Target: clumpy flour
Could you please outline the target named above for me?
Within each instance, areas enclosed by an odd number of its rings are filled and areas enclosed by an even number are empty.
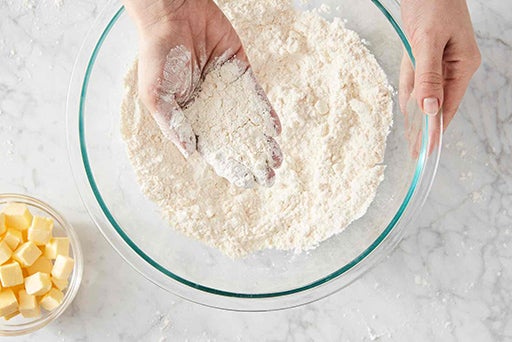
[[[197,152],[186,161],[173,144],[164,138],[151,115],[138,100],[136,65],[126,76],[126,93],[122,108],[122,134],[139,183],[146,196],[159,205],[170,225],[187,236],[198,239],[232,257],[238,257],[266,248],[301,251],[316,247],[320,242],[339,232],[366,212],[384,175],[383,159],[387,135],[392,123],[392,102],[391,91],[384,73],[356,33],[346,29],[340,19],[328,22],[315,13],[296,11],[289,0],[218,0],[219,5],[232,22],[242,39],[256,76],[281,119],[283,131],[278,139],[284,158],[281,168],[276,171],[275,184],[270,188],[259,186],[249,189],[239,188],[218,175]]]

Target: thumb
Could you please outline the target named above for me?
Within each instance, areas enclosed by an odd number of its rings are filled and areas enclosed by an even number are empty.
[[[414,94],[422,111],[429,115],[436,115],[439,111],[442,105],[444,96],[443,91],[443,61],[444,45],[431,41],[427,39],[423,39],[415,49],[416,65],[414,85]]]
[[[156,107],[156,111],[153,112],[153,116],[163,135],[174,143],[182,154],[186,157],[190,156],[196,149],[196,138],[191,125],[187,120],[180,106],[176,102],[172,96],[168,96],[169,98],[161,96],[159,102]]]

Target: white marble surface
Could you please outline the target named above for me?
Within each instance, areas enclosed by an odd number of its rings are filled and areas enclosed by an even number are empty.
[[[311,305],[282,312],[249,314],[225,312],[189,303],[159,289],[130,268],[105,241],[89,218],[76,192],[68,164],[65,139],[65,98],[71,69],[83,37],[99,10],[100,0],[48,1],[0,0],[0,191],[27,193],[48,201],[61,211],[77,228],[85,251],[86,267],[82,286],[71,308],[57,321],[33,335],[12,339],[22,341],[145,341],[173,340],[208,341],[285,340],[310,341],[512,341],[512,74],[512,1],[469,1],[483,57],[483,64],[471,85],[460,111],[447,133],[439,173],[431,194],[417,223],[410,227],[403,242],[389,257],[355,283],[339,293]]]

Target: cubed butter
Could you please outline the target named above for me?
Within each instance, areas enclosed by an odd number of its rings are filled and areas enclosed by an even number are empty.
[[[16,297],[13,292],[13,291],[9,289],[6,289],[1,292],[0,293],[0,316],[4,316],[12,314],[18,311],[18,303]]]
[[[9,263],[0,266],[0,280],[4,288],[13,286],[18,285],[23,283],[23,277],[22,270],[19,264],[16,261]]]
[[[3,316],[3,318],[7,321],[17,316],[20,313],[17,309],[16,311],[10,314]]]
[[[39,230],[31,229],[29,228],[27,236],[27,241],[31,241],[37,245],[44,245],[48,243],[50,241],[51,237],[51,232],[49,231],[43,230]]]
[[[0,265],[4,263],[9,260],[12,254],[12,251],[8,245],[5,241],[1,241],[0,244]]]
[[[62,303],[64,296],[62,292],[55,288],[51,288],[51,290],[45,295],[41,298],[40,303],[41,307],[49,311],[51,311],[55,309]]]
[[[19,304],[18,309],[22,316],[26,318],[34,318],[40,316],[40,306],[35,295],[29,295],[25,290],[19,291]]]
[[[71,273],[73,269],[74,264],[74,260],[68,256],[58,255],[54,263],[51,274],[54,278],[61,279],[67,279]]]
[[[52,233],[54,222],[52,218],[41,217],[39,216],[34,216],[31,225],[28,230],[27,239],[33,242],[37,245],[44,245],[48,243],[52,237]]]
[[[51,278],[53,285],[53,286],[62,291],[67,288],[68,284],[68,280],[66,279],[60,279],[53,277],[51,277]]]
[[[18,297],[20,291],[25,289],[24,284],[24,283],[16,285],[8,288],[11,290],[12,290],[16,297]]]
[[[24,230],[28,229],[31,223],[32,219],[32,215],[26,205],[22,203],[9,203],[2,211],[5,216],[5,223],[8,228],[13,228],[19,230]]]
[[[38,247],[32,242],[28,241],[19,246],[13,254],[13,259],[19,262],[23,267],[27,267],[32,265],[42,254]]]
[[[10,203],[0,211],[0,274],[0,316],[7,320],[20,314],[26,318],[35,318],[41,316],[41,307],[49,311],[55,310],[62,302],[64,297],[63,291],[69,286],[68,279],[73,270],[74,260],[69,256],[70,242],[68,237],[53,237],[52,233],[54,225],[53,219],[39,216],[32,216],[26,204],[16,203]]]
[[[50,240],[50,241],[45,247],[45,256],[46,256],[51,259],[55,259],[59,255],[68,256],[69,254],[69,239],[66,237],[55,237]]]
[[[53,231],[54,221],[52,218],[48,217],[34,216],[30,225],[29,229],[31,228],[35,229]]]
[[[0,214],[0,235],[5,233],[7,228],[6,226],[5,219],[5,214],[1,213]]]
[[[46,293],[51,289],[52,285],[51,279],[49,274],[40,272],[34,274],[25,278],[25,289],[27,293],[31,295],[40,296]]]
[[[52,270],[53,266],[53,264],[51,260],[42,254],[32,265],[26,268],[27,272],[27,275],[31,275],[38,272],[46,273],[50,274]]]
[[[15,250],[18,246],[23,240],[22,232],[13,228],[8,228],[3,238],[3,240],[7,243],[11,250]]]

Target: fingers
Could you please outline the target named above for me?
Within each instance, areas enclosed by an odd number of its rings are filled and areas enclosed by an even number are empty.
[[[275,171],[271,168],[269,167],[265,164],[262,165],[257,167],[254,171],[254,176],[256,180],[256,181],[259,185],[267,187],[271,187],[274,184],[275,180]]]
[[[413,159],[418,159],[421,150],[422,142],[422,133],[420,130],[419,132],[415,132],[417,133],[413,135],[412,134],[409,140],[409,151]]]
[[[229,158],[219,163],[211,163],[217,174],[227,179],[231,183],[239,187],[246,188],[252,188],[257,184],[267,187],[270,187],[274,184],[276,175],[274,169],[280,166],[283,158],[282,153],[278,144],[272,137],[268,137],[268,156],[265,162],[249,167],[231,158]]]
[[[429,132],[428,133],[428,138],[427,155],[430,156],[434,150],[437,145],[438,144],[441,132],[441,121],[439,116],[429,116],[428,121]],[[443,113],[443,117],[444,119],[444,115]]]
[[[401,112],[405,115],[407,115],[407,104],[413,90],[414,84],[414,70],[411,62],[407,54],[404,52],[401,63],[400,71],[399,88],[399,103]]]
[[[276,174],[274,169],[281,165],[283,158],[280,147],[274,138],[281,132],[280,122],[265,93],[257,81],[251,68],[246,59],[240,60],[238,53],[226,59],[232,53],[228,53],[216,58],[215,66],[221,70],[226,67],[229,72],[222,76],[226,85],[233,85],[225,88],[223,95],[227,101],[234,98],[233,102],[241,105],[238,112],[233,111],[225,114],[234,116],[231,118],[227,118],[227,122],[235,122],[235,124],[224,126],[225,131],[224,135],[214,139],[206,132],[198,132],[197,150],[214,169],[216,173],[236,186],[244,188],[251,188],[258,184],[262,186],[269,187],[274,184]],[[241,88],[244,92],[244,97],[239,99]],[[248,101],[245,105],[239,101]]]
[[[255,187],[256,180],[253,174],[248,167],[237,161],[233,159],[226,159],[218,163],[211,164],[215,170],[218,175],[227,179],[231,183],[238,187],[247,189]]]
[[[447,127],[456,113],[468,86],[472,76],[479,66],[481,61],[480,54],[477,47],[475,47],[475,52],[466,59],[461,61],[446,63],[445,70],[444,102],[443,107],[443,121],[444,127]]]
[[[445,99],[443,107],[443,116],[445,127],[449,124],[455,115],[461,102],[467,87],[469,83],[469,79],[462,79],[458,80],[447,82],[445,89]]]
[[[413,97],[409,96],[409,99],[406,104],[405,113],[405,136],[408,142],[409,146],[409,151],[411,155],[414,159],[418,158],[421,149],[422,135],[423,120],[424,114],[420,112],[418,107],[417,102]]]
[[[196,137],[190,124],[186,119],[184,114],[181,108],[173,98],[174,97],[170,96],[160,96],[155,112],[153,112],[153,116],[161,131],[164,136],[175,144],[180,152],[187,158],[196,150]]]
[[[430,156],[438,144],[441,132],[441,124],[439,116],[428,116],[428,135],[427,156]],[[414,133],[411,132],[410,138],[408,136],[410,153],[413,159],[417,159],[419,157],[422,145],[423,131],[417,131]]]
[[[268,106],[270,115],[269,120],[265,129],[265,134],[266,134],[272,137],[276,137],[281,134],[282,128],[280,120],[265,92],[261,86],[258,82],[250,66],[247,71],[253,79],[255,83],[256,90],[258,94]]]
[[[416,58],[416,67],[414,71],[413,91],[413,95],[416,99],[417,104],[423,113],[429,115],[428,151],[429,156],[435,147],[436,138],[440,133],[439,118],[434,117],[439,113],[444,101],[443,53],[446,45],[446,41],[424,34],[419,36],[413,43],[413,52]],[[411,153],[414,159],[418,157],[422,140],[422,132],[415,133],[410,141]],[[408,89],[410,86],[409,74],[410,70],[406,65],[405,75],[401,75],[401,81],[405,82],[404,89]],[[405,94],[401,94],[403,97],[408,96]]]
[[[270,187],[274,184],[276,175],[274,170],[280,167],[282,163],[283,159],[283,155],[279,145],[276,140],[272,137],[267,136],[267,157],[265,162],[259,164],[252,167],[254,178],[259,185],[267,187]]]
[[[273,137],[276,137],[281,134],[282,130],[282,128],[280,120],[276,112],[272,106],[265,93],[263,91],[260,95],[268,105],[270,109],[269,113],[270,115],[270,119],[266,128],[266,132],[265,133]]]
[[[446,42],[435,37],[431,38],[427,35],[421,35],[421,39],[416,39],[413,49],[414,54],[416,57],[416,66],[414,82],[414,94],[422,111],[429,115],[436,115],[439,111],[443,103],[443,54]]]
[[[270,102],[266,94],[258,82],[255,80],[258,93],[262,99],[266,102],[267,105],[270,110],[269,111],[270,116],[264,133],[272,137],[276,137],[281,134],[282,128],[280,120],[276,112]]]
[[[270,168],[278,168],[281,166],[283,159],[283,155],[281,150],[280,147],[275,139],[271,137],[267,137],[268,151],[268,155],[267,162]]]
[[[266,95],[263,89],[257,81],[255,76],[250,66],[245,61],[241,61],[242,65],[247,66],[243,73],[250,77],[259,99],[263,101],[268,111],[265,114],[266,118],[264,120],[265,124],[262,127],[262,138],[266,140],[263,145],[266,149],[261,156],[265,157],[255,164],[247,166],[246,170],[252,172],[255,182],[262,186],[269,187],[274,184],[276,175],[274,169],[281,166],[283,159],[283,155],[278,143],[274,138],[278,136],[281,132],[281,124],[277,115]],[[225,177],[234,184],[246,188],[253,185],[244,178],[240,176],[240,173],[234,172],[232,178]],[[232,166],[241,167],[236,162],[230,161]],[[237,56],[237,63],[238,61],[238,54]]]
[[[280,167],[282,163],[283,159],[283,155],[279,145],[273,137],[267,136],[267,158],[265,162],[260,165],[257,165],[254,169],[254,174],[256,181],[258,184],[266,187],[270,187],[274,184],[276,175],[274,170]]]
[[[411,119],[406,121],[406,126],[405,135],[409,145],[409,151],[413,159],[417,159],[419,157],[422,147],[424,130],[422,129],[424,116],[415,109],[416,105],[416,101],[412,98],[408,101],[406,112],[411,115]],[[428,136],[427,155],[429,156],[433,152],[439,141],[441,130],[441,115],[434,115],[436,116],[428,115]]]
[[[177,140],[175,143],[178,147],[181,153],[186,157],[190,156],[196,149],[196,137],[193,130],[191,125],[186,119],[183,112],[181,108],[171,112],[170,125],[171,129],[175,131],[177,136]]]
[[[233,159],[226,159],[219,163],[213,163],[211,164],[217,174],[236,186],[247,189],[254,188],[256,184],[267,187],[270,187],[274,184],[276,175],[274,170],[266,164],[264,164],[257,166],[252,170],[248,167]]]
[[[267,137],[267,158],[262,160],[262,162],[251,165],[247,165],[230,157],[227,157],[225,152],[219,151],[206,152],[202,147],[200,141],[198,145],[198,151],[202,154],[205,159],[214,169],[217,174],[236,186],[248,189],[253,187],[257,184],[267,187],[271,187],[274,184],[276,175],[274,169],[280,167],[283,159],[281,149],[273,137]]]

